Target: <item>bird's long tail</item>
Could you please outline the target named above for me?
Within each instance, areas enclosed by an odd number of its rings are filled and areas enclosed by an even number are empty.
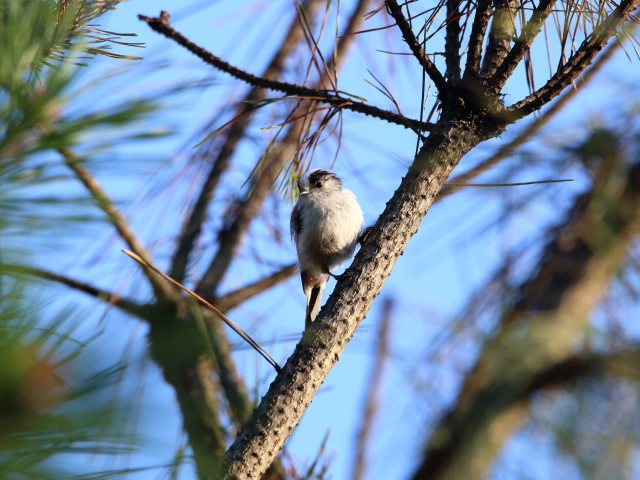
[[[307,304],[305,322],[305,329],[309,327],[311,323],[315,320],[320,310],[321,301],[323,286],[316,286],[311,289],[307,298]]]

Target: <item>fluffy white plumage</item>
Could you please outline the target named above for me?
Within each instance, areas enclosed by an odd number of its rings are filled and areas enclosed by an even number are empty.
[[[301,177],[298,182],[300,196],[292,211],[291,220],[291,233],[296,245],[303,288],[307,301],[307,308],[305,326],[315,319],[319,311],[322,291],[332,270],[337,267],[352,255],[361,232],[364,221],[362,211],[354,194],[343,187],[339,177],[329,170],[315,169]]]

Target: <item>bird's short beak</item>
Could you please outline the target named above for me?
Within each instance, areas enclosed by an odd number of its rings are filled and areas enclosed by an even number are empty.
[[[300,190],[299,195],[305,195],[309,193],[309,191],[306,187],[305,189]]]

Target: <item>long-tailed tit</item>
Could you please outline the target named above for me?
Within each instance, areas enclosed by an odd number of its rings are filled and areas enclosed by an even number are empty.
[[[342,188],[342,183],[338,176],[329,170],[315,169],[302,176],[298,181],[300,196],[292,211],[290,224],[292,237],[296,245],[303,288],[307,301],[305,324],[306,329],[319,313],[322,292],[330,275],[335,277],[331,271],[352,255],[364,223],[363,214],[354,194],[350,191]]]

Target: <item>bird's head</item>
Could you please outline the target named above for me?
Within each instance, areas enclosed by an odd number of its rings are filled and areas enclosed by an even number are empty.
[[[298,180],[298,184],[300,195],[314,194],[319,193],[325,193],[325,194],[341,190],[342,187],[342,183],[340,179],[336,174],[329,170],[321,169],[315,169],[308,172]]]

